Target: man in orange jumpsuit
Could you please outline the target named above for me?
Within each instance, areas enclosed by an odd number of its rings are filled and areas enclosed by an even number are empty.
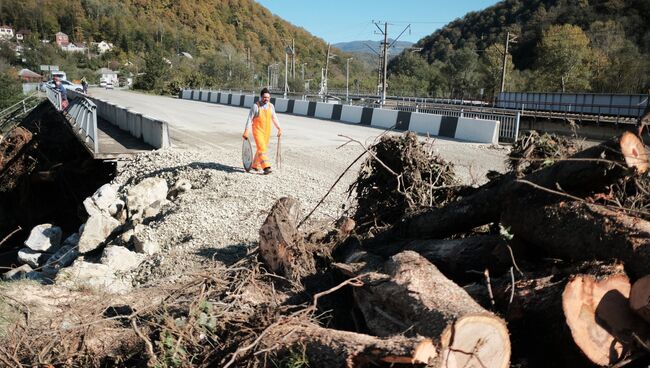
[[[252,120],[252,130],[256,145],[256,151],[253,162],[252,168],[256,170],[263,170],[264,175],[272,173],[269,157],[268,159],[268,148],[271,132],[271,123],[276,126],[278,138],[283,134],[273,105],[270,101],[270,91],[264,87],[260,93],[260,100],[251,107],[246,123],[243,135],[243,139],[248,139],[249,133],[248,126]]]

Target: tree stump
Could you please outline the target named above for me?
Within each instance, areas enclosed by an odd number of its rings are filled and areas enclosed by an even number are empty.
[[[302,214],[298,200],[291,197],[282,197],[275,203],[259,231],[260,237],[259,248],[262,259],[272,272],[282,275],[294,281],[298,281],[303,277],[316,272],[316,267],[312,252],[305,248],[301,235],[297,229]]]
[[[478,305],[464,290],[442,275],[435,266],[414,251],[406,251],[392,257],[383,266],[383,270],[363,274],[359,276],[366,286],[354,289],[355,299],[371,332],[379,336],[392,336],[402,334],[428,336],[438,341],[444,367],[482,366],[487,367],[508,367],[510,355],[510,344],[508,331],[504,322]]]
[[[421,337],[413,338],[400,337],[382,338],[357,333],[324,328],[308,322],[292,321],[276,325],[269,328],[260,342],[260,350],[273,349],[274,355],[281,360],[292,354],[304,354],[312,367],[348,367],[353,368],[360,367],[391,366],[395,364],[431,364],[439,357],[433,342],[429,339]]]
[[[638,317],[634,315],[629,307],[630,283],[621,266],[603,268],[600,274],[586,274],[574,276],[567,284],[562,295],[562,304],[566,322],[570,329],[575,343],[593,363],[604,366],[616,363],[630,351],[634,343],[632,332],[644,336],[645,332],[639,328],[644,325]]]

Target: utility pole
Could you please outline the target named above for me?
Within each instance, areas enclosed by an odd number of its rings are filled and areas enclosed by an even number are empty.
[[[285,100],[287,98],[288,86],[288,53],[285,52],[285,70],[284,77],[285,75],[284,86],[284,96]]]
[[[334,57],[337,55],[330,54],[331,45],[329,43],[328,45],[326,61],[326,66],[324,71],[323,84],[322,92],[324,96],[326,96],[328,92],[327,84],[328,78],[328,73],[329,59]]]
[[[292,53],[292,78],[295,79],[295,41],[292,37],[292,49],[291,47]]]
[[[349,64],[350,60],[353,60],[353,58],[347,58],[346,61],[346,102],[350,101],[349,100]]]
[[[384,36],[384,40],[382,44],[382,53],[380,61],[380,80],[381,88],[380,103],[380,107],[384,106],[386,100],[387,80],[387,74],[388,54],[390,47],[392,47],[402,35],[408,29],[410,34],[410,24],[406,26],[402,32],[394,39],[390,45],[388,43],[388,22],[384,22],[384,29],[382,30],[379,26],[379,22],[373,22],[380,32]]]
[[[512,36],[512,39],[510,32],[507,32],[503,57],[502,73],[501,82],[501,87],[500,92],[505,92],[506,72],[507,66],[507,62],[509,43],[511,42],[515,42],[516,36]]]
[[[309,64],[307,63],[303,63],[301,64],[302,68],[302,79],[304,82],[305,78],[305,65]]]

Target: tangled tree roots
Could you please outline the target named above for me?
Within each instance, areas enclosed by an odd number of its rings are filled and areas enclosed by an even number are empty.
[[[561,137],[554,134],[545,133],[540,135],[537,131],[529,131],[515,142],[506,162],[509,170],[514,172],[520,176],[529,174],[552,164],[557,161],[568,158],[584,148],[579,141],[571,138]]]
[[[408,132],[400,136],[385,136],[376,144],[369,149],[371,154],[361,167],[357,180],[350,186],[349,193],[356,189],[357,208],[354,219],[358,225],[357,231],[367,231],[393,223],[406,214],[428,207],[438,207],[442,206],[455,198],[458,181],[455,177],[452,164],[435,155],[420,141],[415,133]]]

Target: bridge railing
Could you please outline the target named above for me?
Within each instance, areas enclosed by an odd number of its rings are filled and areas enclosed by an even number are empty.
[[[57,111],[61,111],[62,109],[62,101],[60,92],[46,85],[45,89],[47,98],[57,110]]]
[[[67,109],[67,117],[74,131],[92,151],[96,153],[99,152],[97,122],[97,108],[95,104],[81,93],[73,91],[68,91],[68,93],[71,98],[69,107]]]

